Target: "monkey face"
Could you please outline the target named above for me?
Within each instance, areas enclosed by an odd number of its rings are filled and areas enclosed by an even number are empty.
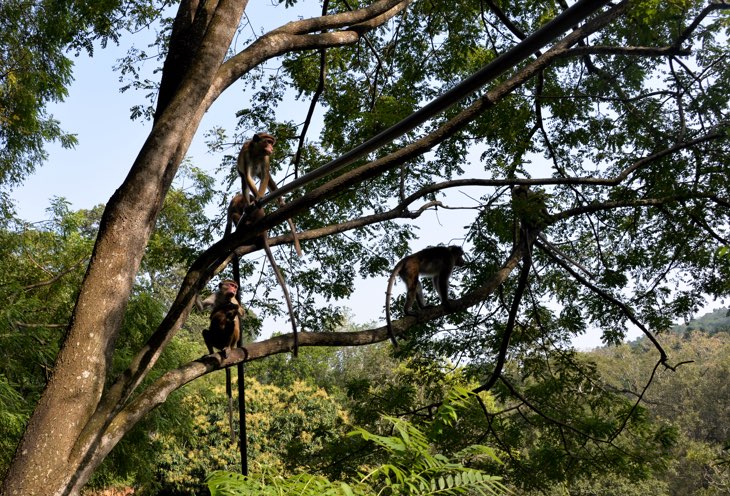
[[[231,297],[235,296],[238,289],[237,285],[234,281],[230,280],[225,280],[220,283],[219,287],[219,291],[226,297]]]
[[[268,156],[273,154],[273,148],[275,144],[276,140],[273,136],[266,133],[260,133],[254,135],[252,140],[256,145],[259,152],[263,155]]]
[[[449,246],[448,248],[454,261],[453,265],[461,267],[465,265],[464,253],[463,249],[459,246]]]

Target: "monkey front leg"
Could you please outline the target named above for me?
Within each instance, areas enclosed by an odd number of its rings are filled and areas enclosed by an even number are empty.
[[[268,191],[277,191],[277,186],[275,182],[268,171],[268,166],[262,175],[260,183],[258,189],[256,193],[258,198],[262,198]]]
[[[243,192],[245,200],[247,206],[251,204],[251,199],[246,191],[246,185],[248,188],[251,192],[253,196],[253,201],[255,201],[262,196],[258,193],[258,189],[254,179],[249,171],[247,171],[245,181],[243,187]]]

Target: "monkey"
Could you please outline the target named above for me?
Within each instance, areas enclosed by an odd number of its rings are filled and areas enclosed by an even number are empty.
[[[210,316],[210,328],[203,331],[204,340],[208,349],[209,353],[213,354],[213,348],[221,349],[224,357],[227,356],[227,350],[232,349],[237,343],[240,336],[240,329],[238,320],[240,305],[234,303],[228,302],[213,309]]]
[[[515,248],[520,244],[528,242],[530,237],[542,237],[541,231],[550,223],[550,215],[547,209],[546,202],[547,195],[542,189],[530,190],[530,185],[520,184],[514,186],[511,191],[513,212],[515,224],[514,229],[514,244]]]
[[[231,234],[233,227],[236,227],[244,213],[246,206],[252,203],[250,195],[236,194],[231,200],[227,209],[227,217],[224,238]],[[259,220],[265,216],[262,208],[257,208],[249,214],[247,221],[249,223]],[[250,198],[245,198],[246,195]]]
[[[275,137],[267,133],[255,133],[252,138],[244,143],[237,158],[237,169],[242,181],[242,187],[243,201],[247,207],[256,200],[262,198],[267,191],[274,192],[279,188],[270,173],[270,160],[276,141]],[[292,235],[295,250],[298,256],[302,257],[302,252],[294,223],[291,219],[287,219]],[[279,205],[283,207],[284,203],[282,198],[278,198]],[[246,194],[248,190],[253,194],[253,200]],[[257,188],[254,178],[258,178],[260,182]]]
[[[268,184],[271,179],[270,172],[270,157],[273,153],[274,146],[276,142],[276,137],[264,132],[254,134],[252,138],[244,143],[239,153],[237,161],[237,169],[241,178],[242,184],[242,193],[245,193],[249,188],[255,199],[261,198],[269,187],[274,192],[277,188],[275,183],[271,186]],[[257,187],[253,177],[259,178],[260,182],[259,186]],[[248,204],[250,201],[249,197],[244,197],[244,201]]]
[[[217,291],[204,300],[196,299],[196,305],[202,312],[206,307],[211,307],[210,322],[209,328],[202,331],[203,338],[209,353],[212,354],[215,348],[222,350],[222,356],[226,357],[228,351],[237,345],[240,335],[240,323],[239,318],[244,315],[244,311],[237,299],[238,284],[234,280],[227,279],[219,283]],[[230,368],[226,367],[226,391],[229,405],[228,410],[231,442],[235,444],[235,435],[233,425],[233,404]]]
[[[236,344],[240,335],[240,327],[238,317],[243,316],[244,312],[236,297],[238,285],[235,281],[227,279],[220,283],[217,291],[202,301],[196,299],[196,304],[201,311],[211,306],[210,326],[202,332],[204,340],[209,352],[213,354],[213,347],[222,350],[223,357],[227,357],[227,351],[233,348]]]
[[[263,247],[272,269],[285,297],[293,331],[294,341],[294,346],[293,355],[298,357],[298,334],[291,300],[285,280],[273,256],[268,241],[268,232],[264,230],[259,239],[259,243]],[[249,193],[235,195],[228,206],[225,236],[229,235],[233,226],[239,227],[239,223],[246,207],[246,200],[252,203]],[[264,213],[263,209],[259,207],[254,210],[249,216],[243,226],[245,226],[264,217]]]
[[[465,265],[463,248],[456,246],[437,246],[426,248],[416,253],[405,257],[396,264],[389,278],[386,293],[386,300],[385,305],[388,334],[395,347],[397,343],[392,328],[390,312],[390,302],[391,292],[396,275],[400,276],[407,288],[406,301],[404,311],[405,315],[416,315],[411,308],[416,301],[421,309],[426,307],[422,287],[419,276],[431,277],[434,288],[438,293],[441,302],[447,310],[451,310],[451,302],[448,297],[449,281],[454,267]]]

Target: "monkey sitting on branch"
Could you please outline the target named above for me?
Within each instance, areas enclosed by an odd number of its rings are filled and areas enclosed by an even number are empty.
[[[202,332],[204,340],[210,354],[214,353],[214,348],[221,349],[223,357],[227,357],[227,351],[235,347],[240,336],[240,326],[239,317],[244,316],[244,311],[236,297],[238,285],[235,281],[227,279],[219,283],[218,290],[202,301],[197,297],[196,305],[200,311],[204,311],[207,307],[211,307],[210,326]]]
[[[239,153],[237,161],[237,169],[242,181],[242,198],[246,207],[263,196],[268,191],[274,192],[279,188],[270,173],[270,160],[276,141],[275,137],[267,133],[255,133],[252,138],[244,143]],[[291,219],[287,219],[293,238],[294,245],[297,255],[301,257],[302,253],[295,226]],[[277,198],[280,206],[284,205],[283,198]],[[253,196],[253,202],[247,193],[249,189]],[[257,186],[254,178],[259,178],[259,185]]]
[[[441,302],[447,310],[451,310],[451,302],[448,296],[449,282],[454,266],[464,266],[463,249],[458,246],[436,246],[426,248],[414,254],[407,256],[397,263],[392,272],[388,281],[385,306],[388,333],[393,345],[398,346],[392,328],[390,309],[390,302],[391,292],[396,275],[400,276],[407,288],[407,292],[404,313],[408,315],[417,315],[411,308],[416,301],[420,309],[426,308],[422,287],[419,276],[429,277],[440,298]]]
[[[240,220],[243,216],[246,206],[252,204],[253,202],[248,193],[234,195],[228,207],[227,214],[225,237],[230,234],[233,226],[244,228],[250,224],[263,218],[265,214],[262,208],[257,208],[246,218],[246,222],[243,225],[239,226]],[[262,245],[286,300],[294,337],[294,347],[293,352],[294,356],[298,356],[298,334],[291,300],[285,280],[276,262],[268,242],[268,232],[264,231],[258,239],[258,242]]]
[[[518,232],[524,238],[529,232],[536,236],[548,225],[550,218],[546,205],[547,195],[542,189],[531,190],[529,185],[521,184],[513,187],[511,191],[512,201],[512,206],[516,220],[520,223]],[[526,241],[526,239],[522,239],[519,241]]]
[[[238,289],[238,285],[235,281],[227,279],[220,283],[217,291],[202,301],[196,297],[196,305],[201,312],[207,307],[211,307],[210,322],[209,328],[202,331],[203,338],[209,353],[213,354],[214,348],[221,349],[223,357],[227,357],[228,351],[237,346],[240,335],[240,319],[245,313],[236,296]],[[226,391],[228,399],[228,410],[231,442],[235,444],[235,435],[233,425],[233,405],[230,368],[226,367]]]

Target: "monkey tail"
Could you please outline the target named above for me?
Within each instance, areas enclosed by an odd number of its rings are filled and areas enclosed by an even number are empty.
[[[402,267],[402,263],[400,261],[394,268],[389,278],[386,293],[385,309],[386,315],[386,320],[388,335],[394,347],[398,347],[398,346],[392,327],[390,308],[390,301],[392,288],[396,277],[400,271]]]
[[[234,446],[236,441],[235,436],[233,421],[233,401],[232,394],[231,373],[230,368],[226,366],[225,370],[226,378],[226,392],[228,400],[228,414],[230,432],[231,442]]]
[[[298,257],[302,257],[302,252],[299,240],[293,220],[291,218],[287,219],[292,234],[294,247]]]
[[[294,315],[293,307],[286,283],[276,263],[265,236],[264,234],[263,243],[264,249],[277,279],[281,287],[285,297],[292,327],[294,340],[293,354],[294,358],[298,356],[298,335],[296,323]]]

